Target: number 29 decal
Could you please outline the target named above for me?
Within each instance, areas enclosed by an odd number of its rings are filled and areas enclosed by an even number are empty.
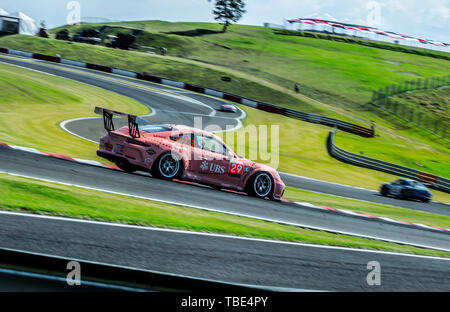
[[[238,175],[242,175],[242,174],[244,170],[244,164],[240,162],[231,162],[230,165],[229,173],[232,174]]]

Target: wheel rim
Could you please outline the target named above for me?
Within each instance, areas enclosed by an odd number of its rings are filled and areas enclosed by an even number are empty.
[[[177,161],[169,154],[167,154],[162,157],[159,163],[159,170],[162,176],[166,177],[167,178],[173,178],[178,173],[180,165],[178,161]]]
[[[272,183],[271,179],[268,174],[264,173],[258,175],[255,179],[254,184],[254,189],[257,196],[263,197],[267,196],[270,192],[272,187]]]

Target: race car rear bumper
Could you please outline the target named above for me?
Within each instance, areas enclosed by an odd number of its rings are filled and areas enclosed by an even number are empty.
[[[129,162],[125,157],[121,157],[108,152],[106,152],[102,150],[97,150],[97,156],[104,158],[114,163],[122,162],[123,163],[129,163]],[[131,165],[136,168],[136,170],[147,172],[149,171],[149,169],[144,167],[139,166],[134,164]]]

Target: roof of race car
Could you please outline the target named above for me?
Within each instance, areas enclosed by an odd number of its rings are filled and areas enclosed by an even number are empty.
[[[145,138],[147,134],[151,135],[155,133],[168,132],[168,131],[172,132],[179,133],[193,132],[197,134],[201,134],[216,137],[213,133],[203,130],[196,128],[191,127],[184,125],[164,124],[162,125],[144,125],[139,127],[139,129]],[[123,134],[128,133],[128,127],[125,126],[117,131]]]

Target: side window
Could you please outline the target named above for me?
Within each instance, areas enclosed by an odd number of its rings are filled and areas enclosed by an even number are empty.
[[[195,141],[193,139],[193,134],[191,133],[186,133],[178,135],[172,136],[171,135],[170,139],[177,142],[185,145],[189,145],[193,147],[195,145]]]
[[[202,149],[210,151],[216,153],[226,155],[227,151],[224,145],[213,137],[201,136],[196,136],[196,141],[197,145],[196,146]]]

